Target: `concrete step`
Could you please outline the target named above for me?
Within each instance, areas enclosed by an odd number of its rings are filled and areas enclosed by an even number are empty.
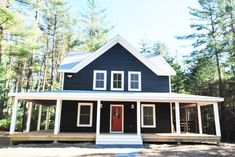
[[[96,144],[99,145],[143,145],[142,137],[137,135],[122,135],[118,134],[120,135],[110,134],[112,135],[98,135],[96,138]]]

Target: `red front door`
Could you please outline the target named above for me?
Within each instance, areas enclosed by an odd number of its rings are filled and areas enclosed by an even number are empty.
[[[111,131],[114,132],[122,132],[123,130],[122,131],[123,127],[123,105],[112,105],[111,108]]]

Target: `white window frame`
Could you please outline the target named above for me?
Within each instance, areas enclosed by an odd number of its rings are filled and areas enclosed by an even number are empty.
[[[155,111],[156,113],[155,106],[157,105],[153,104],[141,104],[141,127],[144,128],[156,128],[156,114]],[[144,107],[152,107],[153,109],[153,125],[144,125],[144,114],[143,116],[144,112]]]
[[[84,103],[80,102],[82,103],[78,103],[78,107],[77,118],[77,126],[80,127],[92,127],[93,112],[93,103]],[[90,120],[89,124],[80,124],[80,116],[81,106],[90,106]]]
[[[111,71],[111,90],[122,91],[124,90],[124,71]],[[121,80],[122,84],[121,82],[121,88],[114,88],[113,85],[113,75],[116,74],[121,74]]]
[[[94,70],[93,73],[93,90],[106,90],[107,84],[106,86],[107,82],[107,71],[105,70]],[[97,73],[103,73],[104,75],[104,87],[102,88],[96,87],[96,78],[97,74],[96,76]]]
[[[128,91],[141,91],[141,72],[133,71],[129,71],[128,74]],[[131,74],[137,74],[139,79],[138,82],[138,87],[140,88],[136,89],[131,88]]]

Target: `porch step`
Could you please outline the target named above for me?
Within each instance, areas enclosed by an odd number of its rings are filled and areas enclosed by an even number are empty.
[[[117,134],[102,134],[97,136],[96,137],[96,144],[99,145],[143,145],[142,137],[138,135],[133,135]]]

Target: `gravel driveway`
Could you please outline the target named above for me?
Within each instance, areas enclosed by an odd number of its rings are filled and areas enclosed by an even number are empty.
[[[9,146],[0,146],[0,156],[3,157],[58,157],[56,156],[63,157],[74,157],[81,156],[85,157],[96,156],[145,156],[175,156],[173,157],[180,156],[190,157],[215,156],[235,156],[235,144],[222,143],[221,146],[205,144],[183,144],[179,145],[175,144],[145,144],[143,148],[130,148],[124,146],[122,147],[96,147],[96,145],[91,143],[59,143],[55,144],[49,143],[42,143],[38,144],[21,144]]]

